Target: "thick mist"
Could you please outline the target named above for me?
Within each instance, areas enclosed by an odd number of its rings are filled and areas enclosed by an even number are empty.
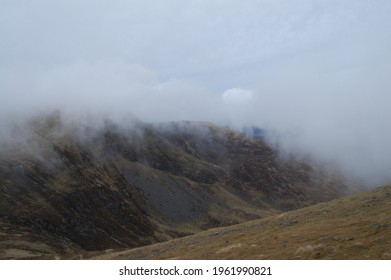
[[[61,110],[63,117],[73,122],[97,122],[106,118],[122,124],[125,117],[136,118],[146,122],[158,122],[187,120],[208,121],[240,130],[244,127],[257,126],[267,130],[267,140],[281,148],[283,152],[310,156],[344,170],[346,174],[361,179],[363,184],[374,186],[391,182],[391,152],[389,148],[391,141],[390,81],[391,65],[391,3],[387,1],[312,1],[308,0],[287,1],[156,1],[0,1],[0,136],[11,141],[15,135],[10,132],[17,122],[21,128],[33,115]]]

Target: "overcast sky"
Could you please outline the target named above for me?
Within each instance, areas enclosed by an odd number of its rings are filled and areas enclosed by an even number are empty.
[[[10,119],[57,107],[70,113],[121,114],[132,114],[145,121],[204,120],[235,127],[257,125],[271,131],[285,148],[315,155],[324,160],[333,160],[350,172],[371,178],[372,183],[391,182],[391,109],[391,0],[247,0],[195,1],[55,0],[0,0],[0,116],[3,124]]]

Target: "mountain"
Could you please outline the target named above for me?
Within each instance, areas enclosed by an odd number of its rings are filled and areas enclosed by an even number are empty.
[[[330,200],[345,194],[349,191],[349,187],[340,175],[308,162],[292,158],[281,159],[278,152],[261,139],[208,123],[198,122],[178,122],[151,124],[133,120],[120,125],[107,120],[103,122],[73,122],[65,120],[58,112],[50,115],[37,116],[23,126],[15,127],[11,130],[12,141],[5,142],[0,150],[0,258],[48,258],[74,256],[90,251],[137,247],[181,237],[214,227],[226,226],[260,218]]]
[[[232,226],[208,230],[194,235],[173,240],[166,242],[129,250],[122,250],[96,253],[84,256],[99,259],[257,259],[377,259],[391,259],[391,185],[368,191],[293,211],[287,212],[269,217]]]

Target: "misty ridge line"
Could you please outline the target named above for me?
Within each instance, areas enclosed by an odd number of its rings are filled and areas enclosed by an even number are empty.
[[[202,143],[212,141],[214,133],[228,133],[219,135],[220,147],[216,146],[215,152],[224,158],[225,151],[220,149],[225,142],[229,141],[227,137],[233,133],[239,135],[248,141],[266,141],[272,148],[276,154],[277,163],[283,165],[292,162],[301,162],[309,164],[312,168],[311,173],[315,184],[320,177],[322,184],[337,180],[345,180],[351,188],[347,191],[356,191],[362,189],[364,184],[354,177],[343,173],[337,165],[317,159],[311,155],[281,148],[277,142],[271,142],[272,137],[265,131],[258,128],[247,128],[241,131],[220,127],[210,122],[184,121],[145,123],[131,115],[120,119],[111,119],[106,116],[100,116],[91,114],[82,116],[68,115],[56,109],[51,113],[40,114],[10,126],[9,135],[1,139],[0,157],[7,158],[21,158],[37,160],[41,164],[50,170],[61,164],[61,160],[55,151],[58,144],[71,149],[73,145],[82,147],[95,158],[105,161],[107,151],[103,146],[102,137],[110,142],[113,135],[117,140],[118,135],[131,145],[135,152],[139,150],[143,144],[149,138],[148,134],[150,130],[154,133],[162,133],[162,135],[171,135],[175,138],[179,135],[190,135],[196,142],[197,150],[202,153]],[[153,167],[155,165],[146,161],[142,163]],[[258,134],[253,132],[258,130]],[[54,151],[50,148],[54,147]]]
[[[132,123],[136,119],[149,123],[189,120],[210,122],[240,131],[247,127],[255,126],[267,131],[265,138],[268,142],[279,147],[279,151],[283,154],[309,155],[313,158],[322,162],[330,162],[349,176],[360,178],[364,184],[373,186],[388,183],[391,179],[388,168],[391,164],[391,158],[384,151],[391,140],[391,129],[386,123],[389,112],[385,101],[388,97],[386,93],[388,86],[380,73],[371,73],[372,81],[367,78],[358,80],[368,74],[368,70],[342,74],[353,77],[341,79],[340,74],[315,71],[312,66],[298,68],[295,62],[289,67],[278,68],[271,72],[261,89],[253,90],[238,87],[225,90],[221,93],[211,92],[192,82],[180,80],[157,81],[153,72],[139,65],[110,62],[99,63],[70,65],[50,71],[36,72],[28,90],[17,80],[4,80],[3,87],[17,94],[6,96],[6,105],[0,114],[0,122],[1,138],[11,141],[23,139],[23,126],[38,115],[59,110],[63,116],[63,121],[68,122],[77,130],[81,127],[102,127],[105,120],[110,120],[119,125]]]
[[[123,150],[124,156],[135,151],[139,156],[136,161],[151,167],[157,164],[143,158],[143,149],[150,147],[159,149],[160,143],[150,142],[150,137],[161,137],[165,138],[190,137],[194,142],[196,153],[190,145],[183,151],[191,156],[200,154],[209,157],[213,161],[219,162],[223,160],[220,164],[225,165],[224,161],[227,151],[225,146],[231,141],[233,137],[262,146],[267,139],[267,132],[256,128],[247,128],[243,131],[233,130],[228,127],[221,127],[209,122],[201,121],[184,121],[145,123],[133,117],[122,118],[121,123],[106,116],[89,115],[83,119],[80,115],[76,122],[74,116],[68,116],[57,109],[51,113],[37,115],[31,118],[21,126],[14,127],[12,142],[5,143],[0,150],[0,155],[6,158],[23,159],[37,161],[49,170],[58,168],[62,160],[56,151],[65,149],[71,151],[75,148],[86,152],[103,164],[110,158],[110,152],[107,148],[107,143],[111,143],[115,146],[118,140],[130,144],[130,151]],[[354,178],[345,177],[336,166],[318,160],[309,155],[280,149],[277,144],[269,143],[267,149],[275,155],[276,164],[283,166],[297,161],[311,166],[310,172],[314,185],[323,186],[326,182],[345,181],[350,188],[348,192],[362,189],[362,184],[353,181]],[[211,144],[214,148],[212,154],[206,150]],[[168,153],[166,156],[175,158],[176,154]],[[223,170],[217,165],[212,165],[213,169]],[[163,155],[167,152],[162,149]]]

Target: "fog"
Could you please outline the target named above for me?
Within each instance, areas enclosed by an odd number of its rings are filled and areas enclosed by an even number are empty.
[[[0,121],[2,137],[6,137],[9,124],[16,121],[21,122],[36,114],[58,109],[70,118],[109,118],[119,121],[125,116],[132,116],[146,122],[186,120],[208,121],[241,129],[246,126],[259,126],[267,131],[267,139],[282,148],[283,152],[309,155],[339,167],[349,175],[358,177],[364,184],[377,185],[391,182],[391,127],[390,123],[391,83],[389,76],[391,72],[391,2],[386,0],[328,1],[297,0],[263,1],[83,1],[12,1],[0,0]]]

